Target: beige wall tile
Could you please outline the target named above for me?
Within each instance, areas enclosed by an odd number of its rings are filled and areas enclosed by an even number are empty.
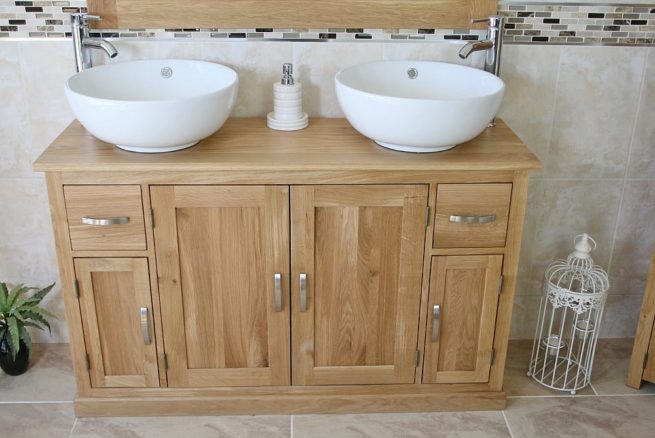
[[[269,112],[273,110],[273,83],[279,81],[282,76],[282,64],[292,60],[292,44],[277,42],[250,42],[242,43],[219,42],[215,43],[202,43],[202,59],[223,64],[233,68],[239,74],[239,88],[237,102],[231,115],[239,117],[265,116]],[[306,82],[305,78],[298,74],[298,69],[296,69],[296,77],[299,82]],[[306,106],[308,96],[305,89],[304,97]]]
[[[545,167],[548,163],[548,153],[555,106],[555,91],[558,75],[561,46],[506,45],[503,49],[501,60],[501,76],[506,84],[505,96],[498,116],[503,119],[541,160]],[[541,172],[532,174],[532,178],[540,178]]]
[[[609,293],[642,295],[645,288],[650,263],[655,247],[655,180],[630,181],[626,182],[620,213],[611,265],[609,270],[611,288]]]
[[[92,50],[92,57],[94,65],[98,65],[135,60],[150,59],[202,59],[202,44],[196,41],[163,40],[141,41],[117,40],[119,41],[111,41],[118,51],[118,55],[112,59],[108,58],[104,52],[100,50]]]
[[[27,106],[29,128],[26,133],[25,152],[29,155],[28,163],[33,162],[44,149],[49,145],[74,118],[66,100],[64,90],[65,81],[75,72],[71,43],[67,41],[41,41],[37,42],[26,42],[20,43],[20,61],[23,74],[23,85],[25,92],[25,101]],[[34,175],[29,168],[24,170],[27,175]]]
[[[3,101],[0,107],[0,164],[0,177],[10,177],[21,176],[29,165],[23,152],[25,148],[25,133],[27,124],[26,115],[27,111],[24,96],[24,89],[22,85],[22,74],[19,59],[19,44],[6,43],[0,45],[0,95]]]
[[[517,295],[515,299],[512,319],[510,331],[510,339],[533,339],[537,323],[541,296],[539,295]]]
[[[2,179],[0,190],[0,205],[4,206],[0,219],[0,280],[13,284],[22,283],[32,286],[44,286],[58,280],[58,273],[45,183],[40,179]]]
[[[484,62],[484,52],[473,52],[468,58],[464,60],[459,57],[458,53],[465,43],[460,41],[455,42],[447,41],[434,41],[429,42],[408,42],[386,43],[383,46],[383,58],[386,60],[408,60],[435,61],[459,64],[479,68],[483,68]]]
[[[609,294],[604,311],[603,319],[601,323],[600,333],[600,337],[612,338],[633,337],[635,336],[640,311],[643,299],[642,295],[625,295]]]
[[[293,61],[299,80],[303,82],[304,92],[304,102],[306,110],[310,116],[337,117],[344,117],[338,103],[334,87],[334,76],[341,70],[350,66],[366,62],[381,60],[383,56],[383,43],[295,43],[293,53]]]
[[[547,162],[547,174],[553,176],[583,178],[598,177],[623,177],[627,164],[627,156],[635,119],[641,79],[648,48],[608,47],[581,47],[567,46],[562,48],[553,129],[550,150]]]
[[[655,48],[652,47],[648,49],[648,58],[641,92],[640,103],[635,130],[632,142],[628,176],[636,178],[655,178],[655,68]]]
[[[521,256],[521,267],[519,281],[521,294],[539,294],[543,283],[543,276],[546,268],[554,259],[565,258],[573,249],[573,240],[575,235],[587,232],[596,240],[598,247],[592,254],[595,263],[606,269],[609,261],[621,194],[621,181],[548,180],[534,180],[531,187],[527,214],[529,227],[534,227],[534,235],[524,235],[524,247],[530,247],[529,251]]]

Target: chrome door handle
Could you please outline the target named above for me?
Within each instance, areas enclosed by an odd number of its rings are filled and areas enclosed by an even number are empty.
[[[283,310],[282,287],[282,273],[274,273],[274,288],[275,308],[275,312],[279,312]]]
[[[481,224],[488,223],[492,222],[496,220],[496,214],[491,214],[493,215],[474,216],[450,215],[449,221],[454,223],[473,224]]]
[[[299,279],[300,285],[300,312],[307,312],[307,273],[300,273]]]
[[[141,329],[144,345],[151,345],[151,340],[149,332],[149,315],[147,307],[140,307],[140,323]]]
[[[86,225],[100,226],[123,225],[129,223],[129,217],[125,216],[120,217],[110,217],[106,218],[92,217],[82,217],[81,222]]]
[[[431,339],[432,342],[437,342],[439,338],[440,330],[440,305],[434,305],[433,308],[433,321]]]

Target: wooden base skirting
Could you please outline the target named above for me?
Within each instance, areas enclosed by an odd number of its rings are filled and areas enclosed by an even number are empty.
[[[319,414],[414,412],[491,410],[503,410],[506,406],[506,394],[502,392],[465,392],[397,394],[317,394],[309,391],[305,393],[295,393],[259,395],[240,395],[232,394],[207,396],[199,395],[190,397],[171,394],[145,397],[141,396],[129,397],[78,397],[75,401],[75,412],[78,417],[95,416],[193,416],[288,414]]]

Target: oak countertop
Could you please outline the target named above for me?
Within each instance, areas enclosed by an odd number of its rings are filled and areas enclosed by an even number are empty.
[[[250,171],[320,171],[341,170],[384,171],[521,171],[541,169],[541,164],[537,158],[503,121],[499,120],[496,127],[487,129],[476,138],[449,151],[423,154],[404,153],[385,149],[356,132],[345,119],[311,118],[309,127],[303,130],[290,132],[275,131],[267,128],[265,118],[230,118],[218,132],[191,148],[181,151],[159,154],[142,154],[127,152],[97,139],[85,130],[77,120],[71,123],[35,162],[33,170],[47,172],[77,172],[100,171],[114,172],[137,171],[163,171],[168,172],[245,170]]]

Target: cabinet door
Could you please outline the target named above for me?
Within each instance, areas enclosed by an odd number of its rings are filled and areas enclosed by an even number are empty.
[[[292,326],[293,384],[297,385],[410,383],[414,382],[420,288],[426,224],[427,186],[306,186],[292,187]]]
[[[151,298],[147,258],[90,258],[74,260],[75,272],[80,294],[80,304],[92,386],[97,388],[110,387],[159,387],[155,342],[153,336]]]
[[[491,364],[495,322],[497,309],[502,265],[502,255],[483,255],[481,256],[442,256],[432,258],[428,309],[429,313],[424,360],[423,383],[464,383],[488,381]]]
[[[165,348],[168,364],[168,383],[173,387],[242,386],[284,385],[290,382],[289,359],[289,241],[288,186],[155,186],[151,191]]]

